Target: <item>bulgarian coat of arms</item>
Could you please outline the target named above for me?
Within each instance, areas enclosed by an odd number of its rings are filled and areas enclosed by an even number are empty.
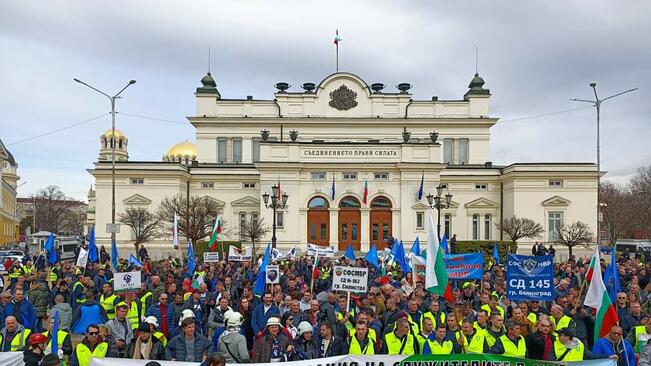
[[[357,106],[358,102],[354,99],[356,99],[357,93],[351,90],[345,85],[341,85],[339,88],[331,92],[330,95],[331,99],[329,103],[330,106],[338,110],[348,110]]]

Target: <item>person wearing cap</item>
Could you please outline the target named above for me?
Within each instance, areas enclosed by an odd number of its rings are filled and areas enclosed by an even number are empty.
[[[146,318],[145,319],[145,323],[149,324],[152,335],[160,341],[164,349],[167,345],[167,341],[168,342],[167,338],[163,333],[158,330],[158,324],[157,320],[154,316],[150,316]]]
[[[111,334],[115,339],[119,358],[124,358],[126,355],[126,348],[133,339],[133,330],[127,316],[129,309],[128,304],[121,302],[115,308],[116,317],[113,319],[106,322],[105,325],[109,330]]]
[[[200,362],[204,361],[211,346],[210,341],[200,333],[197,330],[196,322],[194,317],[188,317],[182,320],[181,327],[182,333],[176,336],[170,340],[165,350],[166,359],[171,361],[190,362]]]
[[[43,334],[39,333],[35,333],[30,335],[29,340],[29,344],[28,349],[23,352],[23,361],[25,366],[39,366],[44,354],[45,346],[47,342],[47,338]]]
[[[398,355],[414,355],[420,353],[419,343],[415,336],[412,335],[410,331],[410,326],[408,321],[405,316],[401,316],[396,320],[394,330],[389,332],[384,335],[382,345],[379,354]]]
[[[520,334],[520,325],[508,320],[505,325],[506,329],[506,333],[498,338],[493,346],[491,347],[490,352],[494,354],[498,354],[509,357],[522,358],[527,358],[527,348],[525,339]]]
[[[124,294],[124,299],[121,303],[128,305],[128,311],[126,317],[134,331],[138,328],[140,321],[142,312],[140,308],[142,304],[136,298],[136,294],[132,292]]]
[[[270,317],[266,324],[265,328],[257,338],[253,346],[252,353],[252,363],[259,363],[278,362],[285,361],[288,357],[296,349],[290,341],[288,337],[280,331],[281,325],[279,317]]]
[[[153,316],[157,321],[157,326],[166,338],[170,339],[174,329],[176,326],[176,315],[174,311],[174,307],[169,303],[170,295],[164,291],[159,293],[157,298],[158,302],[147,309],[144,315],[148,318]]]
[[[80,343],[77,344],[70,360],[70,366],[89,366],[91,358],[95,358],[114,357],[107,342],[100,337],[99,327],[93,323],[86,328],[85,336]]]
[[[148,360],[165,360],[164,346],[161,343],[157,338],[153,336],[150,328],[150,324],[146,323],[140,323],[137,329],[137,336],[129,345],[126,352],[126,358]]]
[[[306,321],[302,321],[299,325],[296,339],[293,342],[295,350],[290,356],[290,361],[297,361],[301,360],[314,359],[319,357],[319,349],[315,343],[313,337],[313,333],[314,329],[310,323]]]
[[[66,331],[61,329],[60,325],[61,321],[59,318],[59,329],[57,332],[57,337],[58,349],[62,351],[64,355],[71,356],[73,348],[70,334]],[[47,339],[47,345],[45,349],[45,353],[51,353],[52,346],[51,341],[52,337],[50,333],[54,326],[54,318],[52,315],[49,319],[49,325],[48,330],[42,333]]]
[[[218,340],[218,346],[214,349],[224,355],[227,363],[248,363],[250,360],[249,353],[247,347],[247,342],[245,338],[241,333],[242,315],[238,312],[231,311],[226,314],[225,321],[225,328]]]
[[[574,331],[568,328],[564,328],[558,332],[558,338],[554,343],[554,350],[556,361],[570,362],[573,361],[582,361],[584,357],[585,346],[582,341],[575,337],[574,336]]]

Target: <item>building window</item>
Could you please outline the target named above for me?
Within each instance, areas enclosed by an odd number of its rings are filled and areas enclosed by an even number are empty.
[[[419,230],[423,230],[424,228],[424,212],[420,211],[416,212],[416,229]]]
[[[243,184],[243,188],[246,189],[255,189],[256,187],[256,183],[252,182],[244,182]]]
[[[217,141],[217,162],[220,163],[225,163],[227,160],[227,140],[224,138],[218,138]]]
[[[563,184],[562,185],[562,180],[549,180],[549,184],[548,182],[549,187],[556,188],[562,188]]]
[[[473,214],[472,219],[472,238],[473,240],[477,240],[479,239],[479,235],[480,221],[479,214]]]
[[[374,175],[374,179],[377,180],[388,180],[389,178],[389,173],[387,172],[375,172]]]
[[[548,241],[554,241],[558,240],[558,235],[562,222],[563,216],[563,212],[554,211],[556,212],[548,212]]]
[[[469,139],[459,139],[459,164],[464,165],[468,164],[469,162]]]
[[[214,182],[201,182],[201,188],[204,189],[213,189],[214,187]]]
[[[326,172],[312,172],[311,174],[311,178],[312,180],[321,181],[326,180]]]
[[[487,190],[487,184],[475,184],[475,190]]]
[[[490,214],[485,214],[484,219],[484,238],[485,240],[489,240],[491,239],[492,219],[492,215]]]
[[[355,172],[346,172],[342,173],[343,180],[357,180],[357,173]]]
[[[449,164],[453,164],[454,162],[454,140],[450,138],[446,138],[443,142],[444,158],[443,156],[444,163]]]
[[[232,161],[235,163],[241,163],[242,161],[242,139],[240,138],[233,138],[232,143],[233,141],[233,157]]]
[[[245,230],[247,223],[247,216],[245,212],[241,212],[239,215],[240,225],[240,237],[241,239],[245,239],[246,237],[246,230]]]
[[[452,215],[448,213],[447,213],[448,214],[444,214],[444,230],[445,234],[449,239],[451,235]]]
[[[254,222],[258,222],[259,220],[259,213],[257,212],[252,212],[251,215],[251,221]]]
[[[283,229],[284,227],[284,212],[282,211],[277,211],[276,214],[276,227],[280,229]]]
[[[258,139],[253,139],[252,142],[252,161],[255,162],[259,162],[260,160],[260,140]]]
[[[144,183],[144,178],[131,178],[130,181],[131,184],[136,185],[143,185]]]

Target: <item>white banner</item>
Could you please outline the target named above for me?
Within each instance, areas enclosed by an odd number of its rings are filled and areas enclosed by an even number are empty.
[[[296,257],[297,251],[295,247],[294,247],[287,251],[283,251],[276,248],[272,249],[271,257],[273,262],[283,260],[293,259]]]
[[[335,266],[333,272],[332,291],[343,291],[361,293],[367,292],[368,276],[368,268],[353,267],[339,266]]]
[[[277,265],[267,265],[266,270],[266,284],[278,284],[280,275],[279,266]]]
[[[314,256],[318,253],[319,256],[332,258],[335,254],[336,250],[332,247],[325,247],[312,244],[308,243],[307,246],[307,252],[308,256]]]
[[[252,249],[251,247],[247,247],[243,249],[237,248],[233,246],[230,246],[229,249],[228,261],[237,261],[242,262],[247,261],[251,261],[253,257],[252,254]]]
[[[21,366],[25,365],[24,361],[23,360],[23,352],[0,352],[0,365],[7,366]]]
[[[141,288],[141,272],[138,271],[134,272],[125,272],[121,273],[119,272],[114,274],[114,288],[116,292],[138,292]]]
[[[83,248],[80,248],[80,251],[77,259],[76,266],[83,268],[85,268],[87,264],[88,256],[88,251]]]
[[[219,262],[219,252],[204,252],[203,255],[203,259],[205,263],[210,263]]]

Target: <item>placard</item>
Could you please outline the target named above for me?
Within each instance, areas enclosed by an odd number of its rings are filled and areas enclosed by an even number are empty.
[[[280,275],[279,266],[277,265],[267,265],[266,270],[266,284],[278,284],[279,282]]]
[[[247,247],[243,249],[234,247],[235,246],[230,246],[229,249],[228,261],[237,261],[242,262],[247,261],[251,261],[253,256],[252,255],[252,249],[251,247]]]
[[[78,267],[85,268],[87,264],[88,256],[89,252],[83,248],[80,248],[80,250],[77,259],[76,266]]]
[[[334,273],[332,285],[332,290],[335,291],[357,292],[362,293],[367,292],[368,278],[368,268],[340,266],[335,266],[333,273]]]
[[[509,300],[522,300],[551,301],[554,297],[554,291],[553,256],[528,256],[509,254],[507,260],[507,273],[506,277],[507,281],[506,295]]]
[[[115,292],[138,292],[141,288],[141,272],[137,271],[133,272],[122,272],[114,273],[114,288]]]
[[[203,255],[203,261],[206,263],[210,263],[219,262],[219,252],[204,252]]]
[[[484,261],[482,253],[467,253],[465,254],[459,254],[445,255],[445,263],[448,274],[448,278],[451,280],[482,279],[483,275]]]
[[[307,252],[308,256],[315,256],[318,251],[318,255],[322,257],[326,257],[330,258],[334,257],[336,250],[332,247],[328,247],[320,246],[308,243],[307,246]]]

